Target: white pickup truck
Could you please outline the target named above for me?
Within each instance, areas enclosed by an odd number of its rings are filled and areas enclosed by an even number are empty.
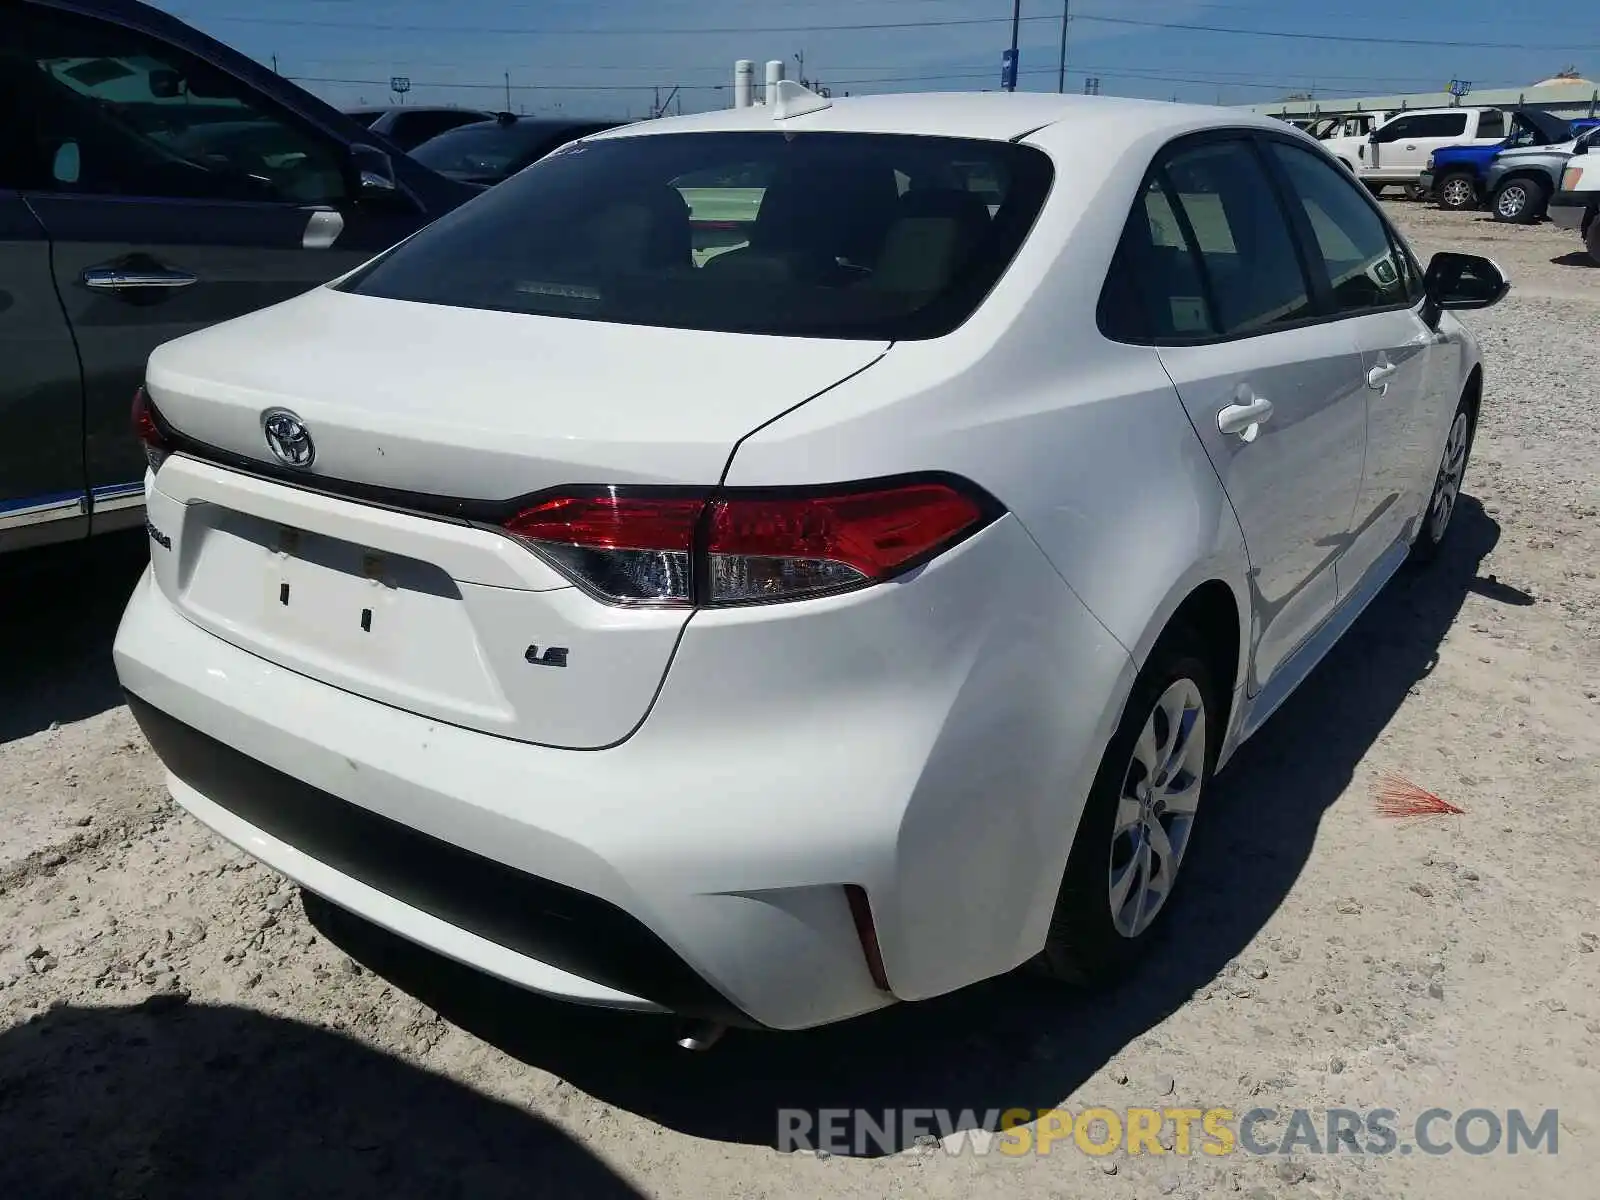
[[[1377,191],[1388,185],[1417,186],[1431,154],[1444,146],[1495,145],[1507,138],[1510,121],[1506,111],[1496,108],[1453,107],[1396,112],[1367,134],[1326,138],[1323,144],[1368,186]]]
[[[1560,227],[1577,231],[1583,237],[1588,254],[1596,266],[1600,266],[1600,134],[1591,134],[1580,140],[1564,171],[1559,190],[1550,198],[1548,212],[1553,223]]]

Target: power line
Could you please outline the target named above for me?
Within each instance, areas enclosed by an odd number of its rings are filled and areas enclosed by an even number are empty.
[[[272,26],[393,31],[438,34],[488,34],[502,36],[695,36],[749,34],[790,34],[968,27],[1009,23],[1011,17],[947,18],[917,21],[775,26],[737,26],[598,28],[548,28],[395,24],[375,26],[373,22],[331,21],[290,18],[222,15],[209,17],[209,21]],[[1506,49],[1569,52],[1600,48],[1596,44],[1484,42],[1344,34],[1321,34],[1075,14],[1073,20],[1142,28],[1335,43],[1415,46],[1454,49]],[[1020,22],[1057,21],[1056,15],[1020,16]]]
[[[578,62],[546,63],[518,62],[518,69],[524,72],[566,71],[575,73],[614,72],[658,73],[658,77],[701,75],[725,76],[728,70],[721,64],[695,65],[591,64]],[[401,68],[476,71],[484,69],[484,62],[431,60],[425,61],[403,57],[367,58],[295,58],[299,66],[358,66],[387,70],[391,64]],[[1321,80],[1399,87],[1430,87],[1438,82],[1433,75],[1408,77],[1330,74],[1318,71],[1314,78]],[[1247,86],[1259,79],[1259,72],[1208,71],[1217,78],[1208,82]],[[834,72],[893,72],[900,70],[900,65],[832,64],[829,69]],[[1134,70],[1149,72],[1152,77],[1161,77],[1162,72],[1148,68],[1074,67],[1074,73],[1093,72],[1115,75]],[[967,64],[952,64],[953,74],[929,74],[915,78],[930,79],[968,77],[977,78],[977,64],[971,64],[973,74],[967,74]],[[986,78],[993,73],[985,70],[980,77]],[[1025,68],[1023,74],[1035,73],[1033,69]],[[1516,86],[1512,81],[1503,86]]]
[[[1132,69],[1085,67],[1074,69],[1074,73],[1089,72],[1098,76],[1162,82],[1286,91],[1302,88],[1304,82],[1240,82]],[[731,89],[732,84],[660,83],[567,84],[529,84],[511,83],[511,91],[602,92],[651,91],[664,86],[686,91],[719,92]],[[990,79],[993,72],[949,73],[855,77],[828,76],[835,85],[849,85]],[[287,76],[297,83],[363,86],[387,86],[387,79],[297,76]],[[504,82],[446,81],[415,80],[412,87],[447,89],[503,89]],[[1054,75],[1056,67],[1022,68],[1021,75]],[[1326,89],[1330,93],[1359,94],[1350,89]]]
[[[1322,34],[1252,29],[1173,22],[1161,22],[1132,18],[1109,17],[1084,14],[1073,19],[1114,25],[1158,29],[1189,31],[1321,42],[1335,42],[1355,44],[1397,45],[1455,49],[1464,48],[1568,51],[1576,49],[1595,49],[1593,45],[1557,44],[1530,44],[1506,42],[1479,42],[1440,40],[1436,38],[1412,39],[1390,36],[1370,36],[1335,34]]]

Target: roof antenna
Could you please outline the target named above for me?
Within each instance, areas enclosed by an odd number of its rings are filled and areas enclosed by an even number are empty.
[[[784,79],[776,82],[775,95],[770,104],[773,120],[783,120],[793,117],[821,111],[831,107],[830,100],[808,89],[796,81]]]

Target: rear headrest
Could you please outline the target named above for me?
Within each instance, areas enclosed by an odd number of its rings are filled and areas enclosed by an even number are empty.
[[[908,191],[900,197],[896,220],[922,218],[954,220],[972,229],[987,229],[991,220],[988,207],[975,193],[964,189],[941,188]]]
[[[668,186],[641,189],[619,197],[596,214],[589,223],[590,236],[597,237],[601,258],[620,268],[629,269],[668,267],[686,267],[691,264],[692,242],[689,207],[679,190]]]
[[[915,293],[934,292],[946,286],[989,232],[991,221],[987,205],[973,193],[957,189],[931,189],[923,191],[910,191],[901,197],[872,284],[875,288]]]

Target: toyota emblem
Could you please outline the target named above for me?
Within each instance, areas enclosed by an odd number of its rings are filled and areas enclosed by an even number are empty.
[[[267,445],[275,458],[285,465],[297,468],[308,468],[315,458],[315,447],[309,431],[301,419],[291,411],[279,408],[266,411],[262,418],[262,427]]]

